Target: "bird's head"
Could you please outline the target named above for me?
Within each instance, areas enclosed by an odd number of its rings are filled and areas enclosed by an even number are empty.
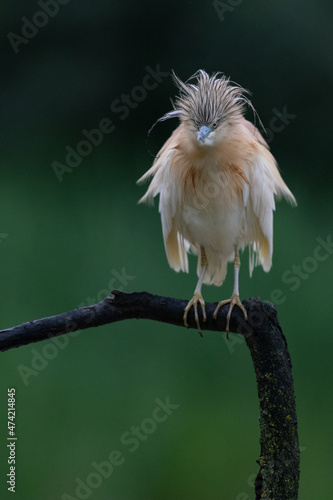
[[[221,73],[216,73],[210,76],[204,70],[199,70],[185,83],[173,73],[175,83],[179,89],[179,94],[172,103],[174,109],[162,117],[157,121],[163,121],[170,118],[179,117],[192,140],[200,146],[211,146],[227,137],[231,127],[241,119],[243,115],[245,106],[248,105],[253,109],[252,104],[246,96],[248,92],[243,88],[233,83]],[[195,83],[189,83],[195,79]]]

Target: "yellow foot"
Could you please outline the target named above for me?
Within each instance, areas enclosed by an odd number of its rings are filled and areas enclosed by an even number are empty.
[[[199,293],[195,292],[193,297],[188,303],[184,311],[183,321],[184,321],[184,326],[189,327],[187,320],[188,313],[193,305],[194,309],[195,320],[199,334],[202,336],[202,334],[198,315],[197,304],[200,303],[202,311],[203,319],[204,322],[206,322],[206,318],[205,303],[201,294],[202,293]]]
[[[237,305],[242,311],[247,322],[248,318],[246,310],[242,304],[239,298],[239,295],[233,294],[232,294],[231,298],[226,300],[220,301],[217,306],[212,317],[216,320],[219,309],[224,305],[229,303],[230,304],[229,309],[227,316],[226,328],[227,338],[229,334],[229,326],[231,314],[234,306]]]

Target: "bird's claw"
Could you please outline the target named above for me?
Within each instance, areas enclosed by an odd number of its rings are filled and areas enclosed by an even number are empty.
[[[228,299],[219,302],[214,312],[213,317],[216,321],[217,315],[219,310],[223,305],[230,304],[226,322],[226,329],[227,339],[229,336],[229,325],[232,311],[234,306],[237,305],[242,311],[244,315],[245,320],[247,321],[248,319],[247,313],[245,308],[241,302],[239,296],[240,295],[232,294],[232,296]]]
[[[197,304],[200,303],[202,311],[203,318],[203,322],[206,322],[206,318],[205,303],[201,294],[202,293],[194,293],[194,294],[193,298],[189,301],[184,311],[183,322],[184,320],[184,326],[188,328],[189,326],[187,319],[188,313],[193,305],[194,311],[195,320],[199,334],[202,336],[201,328],[199,319],[198,312]]]

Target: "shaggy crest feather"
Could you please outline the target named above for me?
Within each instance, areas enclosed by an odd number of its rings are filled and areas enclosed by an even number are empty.
[[[219,308],[225,304],[230,303],[228,318],[234,306],[240,307],[247,319],[246,311],[239,298],[239,274],[240,262],[239,251],[249,246],[249,267],[251,275],[255,265],[261,264],[266,273],[271,269],[273,246],[273,212],[275,208],[275,197],[283,196],[293,204],[297,202],[281,177],[275,160],[261,134],[254,124],[246,120],[243,115],[246,106],[250,106],[256,118],[256,112],[247,96],[248,92],[221,73],[216,73],[211,76],[199,69],[186,83],[174,74],[172,75],[180,93],[173,103],[173,110],[161,117],[156,123],[175,117],[180,118],[180,123],[161,149],[152,166],[137,182],[142,182],[153,176],[146,194],[139,201],[150,201],[158,194],[165,250],[169,264],[175,270],[188,272],[188,251],[195,249],[198,256],[198,283],[193,296],[184,311],[184,324],[188,327],[187,314],[193,306],[197,326],[200,333],[200,325],[197,308],[199,302],[205,319],[205,307],[201,292],[202,284],[221,285],[225,279],[228,261],[233,260],[234,270],[234,289],[231,298],[219,303],[213,315],[216,319]],[[229,318],[225,329],[229,330]]]
[[[184,121],[187,121],[195,127],[202,125],[212,126],[221,124],[223,121],[228,122],[237,121],[243,114],[247,105],[250,108],[262,127],[264,128],[258,115],[251,102],[245,94],[251,94],[248,90],[233,82],[222,73],[217,72],[210,76],[203,70],[199,70],[184,83],[173,71],[172,74],[174,81],[180,92],[172,104],[174,109],[164,115],[155,122],[149,131],[148,135],[157,123],[169,119],[177,117]],[[197,84],[189,83],[193,79],[197,80]]]
[[[180,95],[176,98],[173,109],[181,111],[180,116],[185,119],[191,120],[195,125],[202,125],[211,126],[215,123],[219,123],[236,119],[243,114],[245,104],[251,104],[245,95],[247,91],[243,88],[237,85],[230,85],[230,79],[219,73],[215,73],[210,77],[204,70],[200,70],[189,79],[197,78],[197,84],[185,83],[173,73],[174,80],[180,91]]]

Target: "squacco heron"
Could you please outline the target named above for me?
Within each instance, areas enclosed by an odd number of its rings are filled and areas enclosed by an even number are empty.
[[[255,112],[244,88],[232,82],[220,72],[210,76],[201,69],[188,81],[183,83],[174,73],[173,78],[180,92],[173,104],[173,109],[157,121],[162,121],[176,117],[181,122],[160,150],[151,168],[139,179],[139,183],[153,177],[146,193],[139,202],[149,202],[158,194],[165,250],[169,265],[176,271],[188,272],[188,253],[192,252],[198,255],[197,273],[198,279],[193,298],[189,301],[184,311],[183,324],[188,327],[187,316],[193,306],[196,325],[201,335],[201,327],[198,314],[198,303],[202,310],[203,321],[206,321],[205,303],[201,291],[203,284],[220,286],[225,279],[228,261],[233,261],[234,273],[234,288],[230,298],[219,302],[213,315],[216,320],[220,307],[229,303],[226,325],[226,331],[228,335],[231,313],[235,305],[239,306],[247,321],[247,313],[239,298],[239,277],[240,261],[239,252],[249,245],[249,269],[251,277],[254,266],[261,264],[266,273],[271,269],[273,246],[273,212],[275,208],[275,197],[284,196],[291,204],[296,204],[295,198],[281,177],[275,160],[266,142],[256,127],[244,118],[245,108],[250,107]]]

